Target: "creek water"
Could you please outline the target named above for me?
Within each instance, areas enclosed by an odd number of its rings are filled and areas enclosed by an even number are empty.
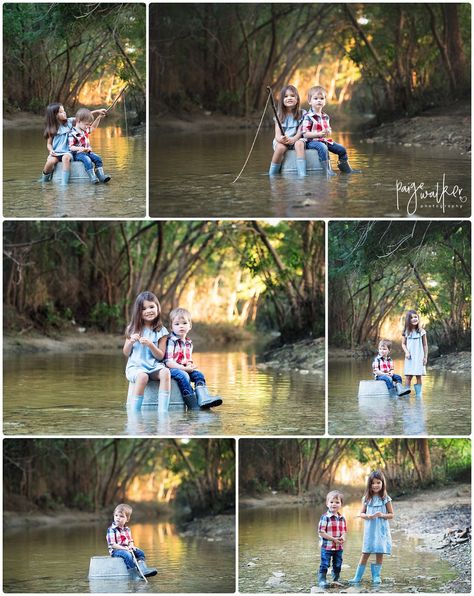
[[[239,516],[239,592],[266,593],[309,592],[311,587],[317,585],[316,577],[319,566],[319,550],[317,532],[318,519],[324,512],[324,505],[301,505],[248,509],[240,509]],[[372,587],[369,565],[361,585],[362,591],[395,592],[419,591],[424,592],[439,592],[444,583],[456,577],[456,571],[448,563],[437,558],[432,552],[419,552],[420,540],[409,538],[403,531],[392,530],[392,555],[384,557],[381,587]],[[363,521],[354,517],[360,512],[360,501],[345,503],[343,512],[348,524],[348,533],[343,558],[341,581],[345,582],[354,575],[361,552],[363,532]],[[336,593],[345,588],[334,588]],[[372,556],[368,564],[374,561]]]
[[[94,184],[87,182],[74,182],[64,187],[55,182],[41,183],[39,179],[47,157],[46,142],[43,138],[41,129],[31,128],[8,128],[3,131],[3,216],[8,217],[28,217],[39,218],[62,217],[80,218],[99,217],[144,217],[146,213],[146,150],[145,135],[125,136],[123,129],[118,126],[101,126],[91,136],[93,151],[102,157],[105,172],[111,175],[112,179],[108,184]]]
[[[365,143],[361,137],[354,134],[344,133],[335,135],[335,140],[346,146],[352,167],[362,169],[362,174],[340,175],[327,179],[323,174],[315,173],[303,178],[291,176],[269,178],[267,174],[271,158],[273,131],[268,130],[261,131],[248,164],[241,178],[233,184],[249,152],[255,132],[250,130],[192,134],[167,134],[151,129],[150,138],[150,216],[155,217],[238,217],[258,218],[263,217],[293,218],[332,217],[469,217],[471,208],[471,156],[460,156],[456,151],[437,146],[421,147]],[[426,191],[435,192],[438,183],[438,202],[431,196],[421,199],[422,189],[418,189],[415,202],[414,189],[399,192],[399,201],[397,206],[397,180],[405,186],[423,184]],[[332,164],[336,170],[336,157],[332,156]],[[447,187],[442,199],[441,194],[443,185]]]
[[[158,416],[155,408],[145,407],[136,415],[125,409],[128,387],[124,374],[125,360],[119,351],[111,353],[51,353],[4,356],[3,410],[5,434],[117,435],[140,435],[144,434],[177,436],[184,435],[252,435],[256,434],[279,435],[323,435],[325,426],[324,374],[283,373],[273,370],[260,370],[257,366],[257,356],[243,351],[196,353],[194,359],[198,367],[205,374],[210,392],[220,394],[224,404],[210,410],[195,411],[171,410],[164,416]]]
[[[158,567],[158,575],[149,579],[148,584],[139,579],[101,579],[88,580],[89,564],[91,556],[104,556],[108,554],[105,538],[106,525],[94,523],[87,525],[66,525],[5,531],[3,555],[3,592],[36,593],[74,593],[102,592],[111,593],[134,592],[146,593],[235,592],[235,546],[232,540],[216,539],[212,541],[201,538],[181,536],[175,526],[169,523],[146,524],[133,523],[133,531],[135,543],[146,552],[148,565]]]
[[[337,435],[369,435],[373,436],[388,435],[469,435],[471,431],[471,385],[469,372],[455,373],[443,370],[430,370],[428,364],[427,375],[423,377],[422,397],[416,397],[412,383],[412,393],[408,396],[392,398],[386,397],[358,397],[359,380],[371,379],[372,359],[329,359],[328,370],[328,419],[329,433]],[[395,372],[403,371],[403,360],[394,358]]]

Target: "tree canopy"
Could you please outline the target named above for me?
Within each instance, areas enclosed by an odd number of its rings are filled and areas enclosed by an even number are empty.
[[[284,335],[320,337],[324,330],[324,223],[311,221],[251,222],[214,221],[92,222],[6,222],[4,228],[4,302],[9,314],[6,318],[8,329],[18,331],[29,324],[45,332],[52,328],[64,328],[72,322],[106,331],[122,331],[136,295],[147,288],[159,297],[164,315],[177,305],[187,306],[196,320],[207,322],[226,322],[241,326],[255,325],[261,329],[280,330]]]
[[[375,342],[379,339],[382,325],[388,320],[400,321],[405,310],[414,309],[419,311],[433,338],[443,352],[470,347],[471,285],[471,265],[470,222],[331,222],[329,237],[329,324],[331,345],[353,348]],[[400,337],[402,328],[398,324]]]
[[[470,481],[471,469],[471,454],[470,441],[466,439],[317,439],[247,439],[239,441],[239,486],[241,494],[249,494],[277,490],[301,495],[334,486],[338,473],[344,465],[347,471],[345,480],[347,484],[359,480],[361,466],[372,469],[382,469],[387,479],[387,483],[391,492],[403,491],[408,488],[417,488],[457,480]]]
[[[316,3],[218,4],[197,3],[180,6],[169,4],[151,4],[150,35],[151,97],[153,110],[160,113],[164,108],[178,114],[198,106],[207,110],[218,110],[227,114],[246,115],[262,108],[265,101],[267,84],[277,89],[290,82],[298,85],[302,98],[310,86],[320,84],[327,88],[330,102],[342,105],[347,101],[353,102],[361,112],[375,112],[383,116],[397,112],[410,113],[430,105],[444,103],[446,96],[458,98],[468,94],[470,89],[470,26],[471,8],[468,3],[422,4],[320,4]]]
[[[128,85],[127,96],[134,102],[134,107],[144,115],[145,111],[146,77],[146,10],[144,4],[126,3],[113,4],[105,3],[8,3],[3,5],[4,100],[6,108],[43,112],[48,103],[59,102],[74,110],[79,103],[87,105],[102,105],[110,103],[124,85]]]
[[[51,509],[65,507],[97,512],[125,500],[148,501],[156,505],[165,503],[186,505],[195,513],[204,511],[215,513],[234,506],[235,448],[233,439],[9,439],[4,442],[3,457],[5,507],[15,511],[26,499],[27,505],[41,509]]]

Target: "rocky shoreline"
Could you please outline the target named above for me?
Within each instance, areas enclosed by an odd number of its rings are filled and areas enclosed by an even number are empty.
[[[367,143],[382,143],[403,145],[407,147],[440,146],[456,151],[462,155],[471,153],[471,125],[470,102],[458,102],[447,108],[441,107],[433,108],[415,116],[402,118],[392,122],[382,124],[368,133]]]
[[[261,369],[271,368],[285,371],[295,371],[301,374],[324,374],[325,360],[325,338],[320,338],[314,339],[310,338],[269,350],[263,354],[263,361],[256,366]]]

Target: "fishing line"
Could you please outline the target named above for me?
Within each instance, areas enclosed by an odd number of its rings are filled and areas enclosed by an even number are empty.
[[[249,160],[255,144],[258,135],[263,122],[263,121],[268,104],[270,100],[271,95],[269,94],[265,105],[255,137],[246,160],[240,172],[233,182],[231,183],[233,184],[239,179],[245,168]]]

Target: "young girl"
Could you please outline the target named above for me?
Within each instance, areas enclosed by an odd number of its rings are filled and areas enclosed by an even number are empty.
[[[355,584],[360,582],[364,573],[368,559],[373,552],[376,556],[376,563],[371,563],[372,580],[374,584],[381,584],[381,570],[384,554],[390,555],[392,544],[388,520],[393,518],[392,500],[387,494],[385,477],[381,471],[374,471],[369,475],[365,492],[362,502],[361,518],[365,520],[362,553],[355,575],[348,583]]]
[[[49,154],[42,173],[42,182],[46,182],[50,181],[56,164],[60,161],[63,163],[63,171],[62,184],[67,186],[70,176],[70,167],[72,156],[69,149],[68,140],[68,136],[74,124],[74,118],[68,118],[65,110],[62,104],[58,103],[53,103],[47,106],[45,117],[45,123],[44,138],[47,139],[47,147]],[[106,109],[92,111],[92,114],[106,114]]]
[[[404,372],[406,379],[406,385],[409,389],[411,385],[412,376],[416,376],[417,383],[414,385],[416,396],[421,396],[422,388],[422,375],[426,374],[425,367],[427,362],[428,350],[426,331],[422,327],[419,315],[415,310],[411,310],[406,313],[402,344],[402,348],[405,353]]]
[[[124,355],[128,358],[126,369],[126,379],[135,384],[134,399],[133,407],[138,410],[141,406],[145,388],[149,380],[159,380],[160,384],[158,396],[158,411],[168,411],[170,396],[170,373],[162,361],[165,353],[157,347],[159,339],[168,333],[161,320],[161,308],[157,298],[152,292],[144,291],[136,297],[131,320],[126,329],[126,338],[123,350]]]
[[[306,176],[305,142],[302,138],[301,125],[304,116],[306,112],[300,108],[300,98],[297,89],[292,85],[288,85],[281,90],[277,109],[278,117],[282,125],[285,135],[282,135],[278,124],[275,118],[275,137],[273,143],[273,147],[274,151],[269,171],[269,176],[274,176],[280,172],[283,159],[287,150],[295,150],[297,157],[297,168],[299,176]]]

